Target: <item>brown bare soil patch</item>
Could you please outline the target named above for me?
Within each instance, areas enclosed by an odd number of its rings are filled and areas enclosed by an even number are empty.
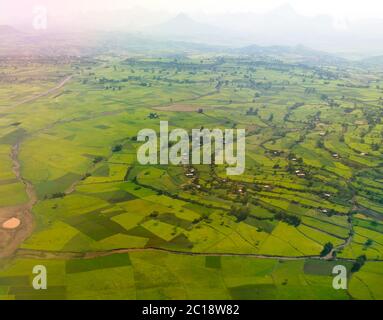
[[[11,255],[18,247],[31,233],[33,229],[33,218],[29,204],[19,206],[4,208],[0,208],[0,259]]]
[[[12,147],[11,157],[13,164],[13,170],[17,179],[25,185],[25,189],[29,199],[28,203],[16,206],[0,208],[0,258],[10,257],[18,248],[20,244],[28,238],[32,232],[34,227],[32,208],[37,202],[37,197],[33,185],[22,177],[20,173],[20,164],[18,160],[19,144],[17,144]],[[14,218],[19,220],[19,226],[12,229],[4,228],[3,224]]]
[[[2,228],[8,230],[12,230],[18,228],[22,222],[17,218],[14,217],[6,221],[2,224]]]
[[[162,107],[154,107],[153,109],[161,111],[169,111],[188,112],[196,112],[200,109],[204,109],[197,105],[179,104],[173,104],[171,105],[170,105]]]

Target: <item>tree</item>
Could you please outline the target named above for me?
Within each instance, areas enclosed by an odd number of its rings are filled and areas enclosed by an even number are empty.
[[[316,144],[317,147],[319,148],[323,148],[324,146],[324,142],[322,140],[318,140]]]
[[[297,216],[293,215],[289,215],[283,212],[277,212],[275,215],[275,219],[282,221],[292,226],[297,227],[301,224],[301,219]]]
[[[93,161],[94,164],[96,164],[104,160],[105,159],[101,156],[96,156]]]
[[[52,194],[50,198],[53,199],[63,198],[67,195],[66,194],[62,192],[60,192]]]
[[[321,94],[320,97],[320,99],[325,101],[328,100],[328,96],[325,94]]]
[[[114,153],[119,152],[122,150],[123,146],[120,144],[118,145],[117,145],[112,148],[112,152]]]
[[[325,257],[326,256],[332,251],[334,247],[332,243],[330,242],[329,242],[325,244],[323,249],[320,255],[321,257]]]
[[[246,115],[254,115],[254,116],[258,115],[259,110],[257,109],[253,109],[255,108],[251,107],[246,111]]]
[[[150,215],[151,218],[157,218],[159,216],[159,212],[157,211],[153,211]]]
[[[231,209],[230,214],[236,217],[237,218],[237,222],[240,222],[246,220],[250,212],[250,209],[245,205],[240,207],[232,206]]]
[[[367,246],[367,247],[372,245],[373,243],[374,242],[370,239],[368,239],[365,243],[364,245]]]
[[[359,256],[356,261],[353,265],[351,271],[353,273],[358,272],[362,267],[365,263],[367,259],[365,255],[361,255],[363,256]]]
[[[149,114],[149,119],[158,119],[159,117],[157,113],[153,113],[153,112]]]

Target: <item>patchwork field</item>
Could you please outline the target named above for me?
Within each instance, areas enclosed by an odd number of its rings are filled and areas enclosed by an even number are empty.
[[[383,299],[383,175],[382,72],[351,66],[336,68],[330,65],[314,66],[291,62],[245,56],[192,55],[176,57],[106,55],[89,58],[72,58],[60,62],[46,58],[0,59],[0,299]],[[137,162],[138,132],[145,127],[159,132],[160,121],[168,121],[171,129],[230,128],[246,129],[246,169],[243,175],[227,177],[225,165],[142,166]],[[49,289],[43,292],[32,290],[32,270],[35,265],[47,266]],[[333,266],[341,264],[350,272],[348,290],[333,290]],[[14,215],[20,219],[23,232],[1,228],[2,224]]]

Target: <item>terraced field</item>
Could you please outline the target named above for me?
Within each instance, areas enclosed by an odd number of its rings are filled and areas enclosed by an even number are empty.
[[[10,230],[0,228],[0,299],[377,299],[383,299],[383,160],[382,151],[383,129],[383,74],[375,70],[367,70],[356,67],[312,66],[298,63],[242,56],[192,55],[175,58],[163,57],[142,57],[130,58],[110,55],[90,58],[73,58],[59,61],[47,58],[0,60],[0,226],[13,216],[21,221],[20,227]],[[171,128],[182,128],[190,131],[195,128],[246,129],[246,172],[239,176],[227,176],[225,166],[214,165],[172,166],[141,166],[137,160],[137,133],[144,128],[159,130],[159,121],[168,121]],[[349,269],[349,290],[333,290],[331,269],[340,263]],[[49,289],[43,292],[31,289],[32,269],[36,265],[47,266]]]

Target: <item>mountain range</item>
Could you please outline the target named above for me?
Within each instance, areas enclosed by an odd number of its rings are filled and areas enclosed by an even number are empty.
[[[290,5],[284,5],[264,14],[256,13],[230,13],[218,15],[195,14],[191,15],[183,13],[174,16],[164,13],[158,14],[154,11],[138,8],[129,12],[119,12],[117,21],[113,24],[110,20],[114,13],[106,12],[104,19],[105,24],[95,24],[97,12],[87,20],[78,20],[82,27],[74,23],[71,28],[65,27],[65,21],[56,22],[45,32],[39,33],[23,27],[17,28],[6,25],[0,26],[0,40],[3,45],[0,49],[0,54],[19,52],[15,49],[22,47],[25,53],[58,54],[65,53],[79,55],[97,50],[127,50],[131,51],[148,50],[152,47],[166,53],[171,51],[188,52],[202,52],[211,51],[238,54],[280,56],[291,58],[304,57],[303,61],[320,61],[341,63],[343,58],[364,59],[363,63],[369,65],[381,65],[383,58],[383,20],[355,21],[337,21],[326,15],[307,17],[297,13]],[[147,12],[147,20],[143,18]]]
[[[195,41],[232,46],[242,46],[256,44],[266,46],[294,46],[301,45],[319,50],[335,53],[349,57],[354,56],[358,58],[383,54],[383,20],[365,21],[350,21],[338,19],[324,15],[309,17],[298,14],[291,6],[286,5],[264,14],[250,13],[237,13],[212,16],[208,15],[196,15],[192,17],[182,13],[163,23],[142,29],[141,32],[148,35],[162,36],[163,38],[174,39],[182,38],[183,41]]]

